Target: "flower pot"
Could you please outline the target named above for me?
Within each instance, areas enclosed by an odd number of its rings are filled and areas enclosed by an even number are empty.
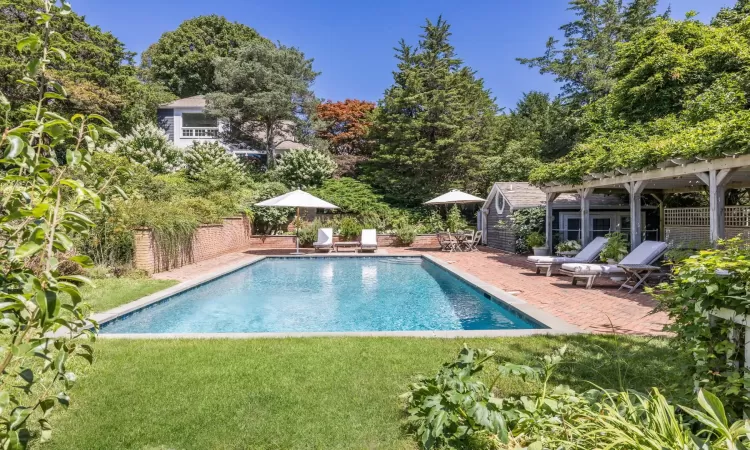
[[[534,256],[547,256],[548,254],[548,248],[546,247],[533,247],[533,250]]]
[[[607,264],[612,265],[616,265],[617,263],[617,261],[613,259],[607,259]]]

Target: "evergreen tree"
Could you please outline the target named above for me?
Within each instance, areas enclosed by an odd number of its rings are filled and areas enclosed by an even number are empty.
[[[750,16],[750,0],[738,0],[734,7],[730,8],[723,8],[718,12],[716,16],[712,21],[712,26],[730,26],[738,23]]]
[[[614,81],[611,73],[616,61],[616,47],[618,43],[629,41],[633,35],[654,22],[658,0],[634,0],[626,5],[620,0],[570,0],[570,9],[575,12],[577,19],[561,27],[565,37],[565,42],[561,50],[558,46],[558,41],[553,38],[549,39],[546,46],[546,52],[543,56],[534,58],[518,58],[519,62],[533,68],[539,68],[540,72],[554,74],[557,81],[563,83],[563,93],[568,101],[574,104],[587,104],[607,94],[612,89]]]
[[[367,168],[367,179],[385,193],[390,200],[408,205],[416,205],[454,186],[476,192],[480,190],[481,162],[490,144],[490,127],[497,110],[488,90],[484,88],[483,80],[475,77],[475,72],[463,65],[449,42],[449,25],[440,17],[436,23],[428,21],[416,47],[409,46],[402,40],[397,51],[398,69],[394,74],[394,85],[387,90],[377,109],[372,129],[373,136],[378,145]]]

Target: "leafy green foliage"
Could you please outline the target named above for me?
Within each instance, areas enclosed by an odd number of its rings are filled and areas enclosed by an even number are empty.
[[[741,22],[750,16],[750,1],[746,0],[738,0],[733,8],[725,7],[720,10],[712,21],[711,24],[715,26],[729,26],[737,24]]]
[[[475,77],[474,71],[463,65],[449,42],[450,33],[448,24],[440,17],[436,23],[427,22],[416,48],[410,47],[402,40],[397,51],[398,67],[394,75],[394,84],[387,91],[376,109],[371,134],[378,144],[366,169],[366,179],[384,193],[388,200],[409,206],[416,206],[438,193],[446,192],[450,187],[459,187],[469,191],[478,191],[486,183],[482,178],[482,162],[490,145],[490,134],[497,108],[481,80]]]
[[[416,240],[417,231],[415,227],[409,224],[404,223],[395,229],[394,233],[398,240],[398,244],[406,246],[410,245]]]
[[[750,116],[747,100],[750,91],[749,62],[745,50],[750,44],[750,30],[742,23],[723,27],[709,26],[692,18],[682,21],[658,19],[653,25],[634,35],[630,41],[619,46],[617,62],[612,75],[616,80],[609,94],[584,109],[583,118],[589,137],[575,147],[571,153],[555,162],[535,169],[528,179],[537,185],[551,182],[580,183],[584,175],[592,173],[609,173],[619,170],[626,172],[650,168],[661,162],[676,158],[719,158],[729,154],[742,154],[750,150],[750,138],[747,132]]]
[[[604,236],[608,239],[599,256],[601,261],[606,263],[611,260],[618,262],[622,260],[628,253],[628,242],[626,237],[623,233],[617,232],[612,232]]]
[[[387,203],[383,202],[382,196],[374,192],[371,186],[360,181],[351,178],[343,177],[342,178],[325,180],[320,187],[308,191],[314,195],[340,207],[340,212],[347,214],[360,214],[372,212],[377,213],[386,213],[390,207]]]
[[[542,233],[545,227],[546,215],[545,209],[541,207],[536,208],[528,208],[515,210],[510,218],[508,224],[502,221],[496,226],[503,227],[509,226],[516,237],[516,251],[519,253],[528,253],[531,249],[527,243],[527,237],[532,233]]]
[[[240,48],[252,42],[268,42],[253,29],[237,22],[231,22],[222,16],[210,15],[196,17],[185,21],[179,25],[177,29],[165,33],[142,54],[142,68],[147,78],[165,85],[174,94],[182,98],[217,91],[214,62],[217,57],[230,57]]]
[[[13,110],[9,100],[0,92],[0,149],[4,169],[0,181],[0,237],[4,243],[0,250],[0,354],[0,446],[10,449],[26,448],[32,436],[31,429],[38,430],[38,439],[49,440],[52,432],[50,414],[56,405],[68,406],[70,402],[68,392],[78,378],[69,362],[79,358],[93,362],[93,349],[86,341],[94,339],[98,324],[87,319],[88,309],[82,301],[78,285],[90,281],[81,275],[65,275],[61,261],[65,260],[82,267],[91,267],[91,258],[83,255],[72,256],[75,236],[86,233],[95,224],[83,213],[84,205],[99,210],[109,207],[100,193],[104,180],[88,185],[73,176],[79,170],[91,170],[92,154],[100,150],[99,139],[104,136],[117,137],[111,123],[101,116],[77,114],[68,119],[47,109],[51,100],[65,100],[65,88],[49,82],[49,65],[68,64],[66,52],[56,50],[53,27],[72,12],[67,4],[57,7],[47,0],[34,15],[37,33],[21,34],[16,48],[29,58],[22,81],[26,88],[37,91],[36,104],[20,111]],[[58,164],[56,152],[65,154],[64,162]],[[14,122],[12,118],[21,117],[22,122]]]
[[[531,248],[535,248],[544,247],[546,241],[545,237],[542,233],[538,232],[532,232],[527,234],[525,241],[527,246]]]
[[[137,77],[133,56],[115,36],[87,23],[84,17],[54,4],[51,12],[56,13],[55,33],[50,36],[50,46],[56,54],[67,56],[48,67],[47,74],[49,80],[64,86],[67,94],[64,99],[55,99],[47,105],[48,110],[65,115],[72,115],[76,113],[97,114],[110,118],[117,129],[128,131],[132,126],[147,120],[156,120],[156,106],[175,98],[157,85],[141,82]],[[16,83],[25,76],[28,52],[17,50],[17,40],[37,30],[36,18],[44,3],[40,0],[5,0],[0,3],[0,21],[3,25],[3,31],[0,35],[0,89],[14,106],[19,106],[36,97],[36,90],[27,84]],[[22,116],[18,107],[11,111],[12,118],[20,121]]]
[[[162,129],[151,123],[145,123],[136,126],[132,132],[108,146],[106,150],[126,157],[132,162],[146,166],[150,171],[156,174],[164,174],[174,172],[182,166],[182,153],[169,139]]]
[[[217,91],[208,95],[208,111],[215,116],[228,118],[231,125],[225,139],[248,144],[258,144],[257,140],[268,153],[268,163],[271,168],[276,162],[276,147],[282,142],[292,140],[304,127],[301,119],[313,115],[317,101],[310,87],[319,73],[313,71],[311,59],[306,59],[303,53],[295,48],[274,45],[267,42],[251,41],[231,56],[216,59],[215,81],[218,87]]]
[[[668,313],[672,322],[668,329],[677,335],[673,342],[678,349],[688,351],[693,355],[694,363],[691,369],[696,385],[715,393],[724,399],[733,417],[740,417],[750,401],[746,387],[750,374],[743,366],[744,355],[740,346],[729,338],[730,333],[739,333],[743,327],[727,320],[716,320],[714,324],[705,312],[721,309],[729,310],[733,314],[748,314],[747,300],[750,296],[750,249],[738,238],[721,242],[721,248],[702,250],[695,255],[674,264],[671,282],[659,285],[653,292],[662,309]]]
[[[189,178],[198,183],[210,186],[211,190],[228,189],[241,186],[246,180],[246,170],[236,156],[228,152],[221,144],[214,142],[199,142],[195,141],[185,152],[184,157],[186,174]]]
[[[355,219],[351,217],[344,217],[340,222],[336,231],[342,239],[346,241],[350,241],[359,239],[362,229],[362,225]]]
[[[451,448],[469,448],[475,434],[487,431],[507,442],[507,426],[501,410],[502,403],[492,396],[492,386],[487,386],[475,376],[494,355],[492,351],[476,350],[464,347],[454,362],[445,364],[434,378],[423,378],[409,386],[409,391],[401,396],[405,400],[409,426],[416,434],[423,448],[428,449],[444,446]]]
[[[254,233],[259,234],[274,234],[279,231],[288,224],[290,217],[294,212],[294,208],[260,207],[251,207],[250,210],[254,217],[253,226]],[[282,184],[277,182],[270,182],[254,186],[253,192],[253,199],[252,204],[266,200],[283,194],[288,192],[288,188]]]
[[[453,205],[449,211],[446,218],[445,223],[448,230],[453,233],[464,230],[468,229],[468,224],[461,213],[460,209],[457,205]]]
[[[570,241],[565,241],[558,244],[555,248],[557,252],[570,252],[574,251],[579,252],[582,248],[581,244],[577,241],[573,240],[568,240]]]
[[[271,176],[292,189],[307,189],[321,186],[325,180],[330,179],[336,169],[336,165],[330,156],[322,152],[312,149],[289,150],[280,157],[271,174]]]

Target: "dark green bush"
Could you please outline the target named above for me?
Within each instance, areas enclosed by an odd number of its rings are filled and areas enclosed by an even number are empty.
[[[341,220],[338,229],[338,233],[341,239],[348,241],[356,240],[360,237],[362,226],[357,220],[351,217],[346,217]]]

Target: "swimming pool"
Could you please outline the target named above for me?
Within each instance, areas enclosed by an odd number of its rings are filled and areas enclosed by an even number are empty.
[[[478,289],[431,261],[421,257],[303,257],[286,258],[269,257],[210,281],[104,323],[101,329],[101,334],[266,333],[468,330],[527,330],[547,327]]]

